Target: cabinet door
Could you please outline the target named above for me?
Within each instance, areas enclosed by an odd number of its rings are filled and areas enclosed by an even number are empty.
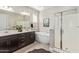
[[[25,41],[26,43],[25,38],[25,34],[23,32],[22,34],[18,34],[17,36],[19,41],[19,45],[18,46],[19,48],[25,46]]]
[[[28,34],[28,38],[29,42],[34,42],[35,40],[35,32],[29,32]]]
[[[5,40],[1,40],[0,43],[0,50],[3,49],[7,48],[7,42]]]
[[[31,32],[29,36],[30,36],[30,38],[34,43],[35,39],[35,32]]]
[[[18,47],[19,43],[18,39],[14,38],[13,40],[11,40],[10,44],[11,42],[10,47]]]
[[[6,45],[8,48],[9,49],[13,47],[17,47],[19,42],[17,37],[15,36],[17,35],[9,35],[11,36],[2,37],[5,38],[6,44]]]
[[[0,52],[8,52],[9,51],[10,43],[11,38],[8,36],[3,36],[5,37],[0,37]]]

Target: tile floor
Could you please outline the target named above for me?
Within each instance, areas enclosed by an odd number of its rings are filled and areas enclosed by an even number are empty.
[[[44,48],[42,49],[49,50],[49,45],[41,44],[37,42],[35,42],[32,44],[27,46],[16,51],[13,53],[26,53],[35,49]]]

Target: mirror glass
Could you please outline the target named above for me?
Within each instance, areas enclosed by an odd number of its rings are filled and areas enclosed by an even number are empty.
[[[49,20],[51,19],[47,18],[44,18],[43,21],[43,27],[49,27]]]

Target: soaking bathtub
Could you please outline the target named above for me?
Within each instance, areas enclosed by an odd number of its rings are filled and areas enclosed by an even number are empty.
[[[43,32],[35,32],[36,38],[37,41],[44,44],[49,44],[49,33]]]

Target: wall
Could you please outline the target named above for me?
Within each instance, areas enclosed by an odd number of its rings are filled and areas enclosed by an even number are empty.
[[[53,24],[54,20],[54,15],[48,12],[42,11],[41,13],[40,11],[40,15],[39,19],[40,17],[39,22],[39,28],[40,30],[38,31],[49,32],[49,29],[52,28],[53,28],[54,22]],[[50,18],[49,22],[50,20],[49,26],[51,27],[43,27],[43,19],[46,18],[44,17],[49,18]]]
[[[51,7],[46,9],[40,12],[39,19],[39,31],[48,32],[49,32],[49,30],[50,28],[54,28],[54,19],[55,19],[54,15],[59,12],[71,9],[74,9],[76,7],[66,6],[55,6],[57,7],[53,6]],[[50,18],[50,27],[44,27],[43,26],[43,19],[45,18]]]

